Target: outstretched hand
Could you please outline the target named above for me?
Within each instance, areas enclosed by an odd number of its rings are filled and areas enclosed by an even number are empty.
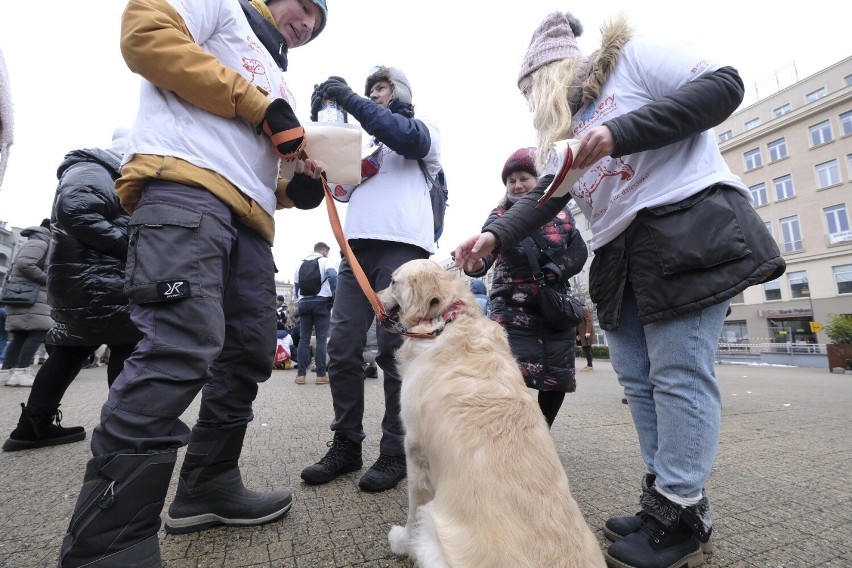
[[[458,245],[451,254],[457,268],[464,270],[474,271],[480,264],[481,259],[489,255],[494,250],[496,243],[496,238],[494,234],[490,232],[485,232],[468,238]]]

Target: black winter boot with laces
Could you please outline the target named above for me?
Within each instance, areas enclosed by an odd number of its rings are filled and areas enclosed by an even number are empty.
[[[85,429],[80,426],[66,428],[61,426],[62,415],[57,406],[49,409],[38,411],[33,411],[21,402],[21,415],[16,428],[2,446],[3,451],[9,452],[25,450],[57,445],[67,444],[85,439],[86,435]]]
[[[359,482],[359,486],[363,491],[378,492],[384,491],[395,487],[407,474],[407,466],[405,456],[391,456],[384,454],[380,454],[379,458],[374,464],[362,477]]]
[[[654,489],[650,487],[641,497],[642,512],[638,517],[640,521],[639,529],[625,536],[610,546],[605,557],[607,565],[611,568],[695,568],[705,563],[700,541],[707,542],[712,531],[712,523],[709,504],[704,497],[697,505],[686,507],[671,502]]]
[[[334,439],[326,444],[330,448],[325,456],[317,463],[304,469],[301,473],[301,477],[306,483],[314,485],[327,483],[333,480],[338,476],[345,473],[356,471],[361,469],[363,465],[361,451],[361,444],[348,440],[343,434],[335,434]]]
[[[608,540],[614,542],[640,529],[644,517],[647,513],[640,511],[634,515],[613,517],[607,520],[603,528],[603,533]],[[651,494],[649,493],[655,482],[656,476],[652,474],[645,474],[642,479],[642,495]],[[710,538],[710,532],[707,532],[707,540],[702,542],[700,538],[699,539],[703,554],[712,554],[715,549],[714,543]],[[709,511],[709,502],[705,494],[701,500],[695,507],[695,511]],[[704,518],[710,518],[706,514]]]

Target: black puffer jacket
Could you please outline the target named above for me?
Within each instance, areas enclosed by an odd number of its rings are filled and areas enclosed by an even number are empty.
[[[121,206],[113,184],[119,176],[120,158],[112,152],[98,149],[84,149],[68,153],[56,173],[59,180],[52,213],[52,242],[49,260],[48,295],[56,325],[48,332],[47,343],[61,345],[135,344],[141,336],[130,320],[128,301],[123,291],[125,265],[127,253],[127,224],[130,217]]]

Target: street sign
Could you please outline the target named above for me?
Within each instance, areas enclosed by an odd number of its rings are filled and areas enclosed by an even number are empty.
[[[820,332],[822,328],[822,327],[820,322],[812,321],[811,323],[810,321],[810,326],[811,332],[816,333]]]

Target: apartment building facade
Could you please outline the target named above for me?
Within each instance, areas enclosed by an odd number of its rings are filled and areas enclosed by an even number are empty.
[[[852,178],[852,57],[848,57],[737,112],[715,129],[723,156],[731,169],[749,187],[755,208],[776,240],[787,263],[787,272],[778,280],[749,288],[733,300],[721,341],[729,344],[788,343],[799,346],[830,342],[823,328],[834,314],[852,314]]]

